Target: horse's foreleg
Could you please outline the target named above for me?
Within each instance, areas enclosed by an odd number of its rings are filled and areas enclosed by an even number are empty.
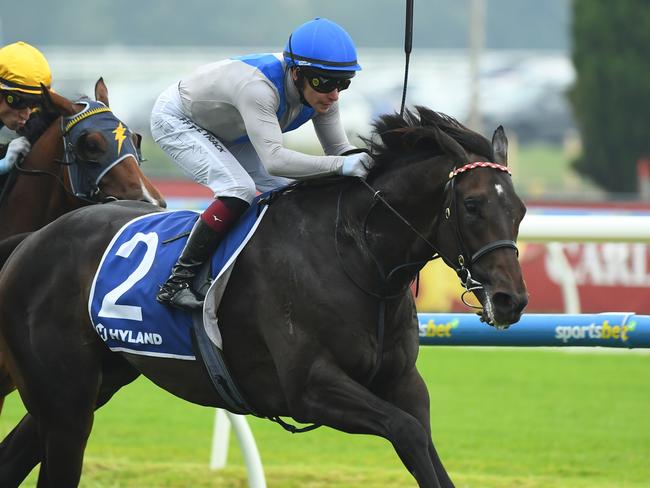
[[[34,419],[30,414],[26,414],[20,422],[5,438],[0,445],[0,486],[8,488],[14,487],[18,487],[35,466],[41,461],[42,455],[41,444],[38,432],[38,427]]]
[[[425,383],[417,369],[413,368],[409,373],[386,384],[382,389],[380,396],[404,411],[414,416],[419,421],[426,431],[429,439],[429,445],[428,450],[438,479],[443,487],[453,487],[454,485],[442,463],[431,439],[430,414],[430,401],[428,392]]]
[[[316,360],[312,365],[305,388],[290,393],[290,407],[292,416],[301,422],[320,423],[348,433],[377,435],[385,438],[391,442],[399,457],[421,487],[439,487],[451,485],[441,485],[436,475],[429,453],[431,442],[429,434],[420,422],[412,415],[381,399],[352,379],[335,365],[325,360]]]

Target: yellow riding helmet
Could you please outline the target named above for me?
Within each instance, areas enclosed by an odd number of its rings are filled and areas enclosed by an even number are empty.
[[[0,90],[7,91],[14,91],[26,94],[37,95],[41,94],[41,83],[49,88],[51,84],[51,73],[49,65],[42,53],[34,47],[24,42],[17,42],[0,48]]]

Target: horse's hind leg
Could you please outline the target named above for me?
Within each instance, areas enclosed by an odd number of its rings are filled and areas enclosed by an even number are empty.
[[[26,414],[20,422],[5,438],[0,445],[0,486],[4,488],[18,487],[35,466],[39,463],[42,457],[42,446],[38,432],[38,427],[34,419],[30,414]]]
[[[320,423],[348,433],[377,435],[385,438],[391,442],[401,460],[417,481],[420,487],[439,488],[453,484],[441,484],[436,474],[429,452],[431,441],[429,434],[421,423],[412,415],[381,399],[364,387],[353,380],[332,363],[321,359],[312,363],[306,388],[299,391],[292,391],[289,396],[291,400],[290,407],[292,416],[301,422]]]

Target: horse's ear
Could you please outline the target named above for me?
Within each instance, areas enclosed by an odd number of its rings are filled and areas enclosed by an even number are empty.
[[[49,90],[42,82],[40,85],[43,104],[43,107],[46,112],[59,112],[53,101]]]
[[[502,165],[507,166],[507,155],[508,141],[503,126],[500,125],[494,132],[492,139],[492,145],[495,158],[495,162]]]
[[[441,149],[449,156],[451,160],[457,164],[463,165],[469,162],[469,156],[463,147],[453,138],[442,130],[436,125],[434,125],[435,129],[435,137]]]
[[[132,138],[133,136],[133,142],[135,146],[137,149],[141,149],[141,147],[142,135],[134,132]]]
[[[95,99],[100,102],[101,102],[108,107],[109,105],[108,94],[108,90],[102,76],[97,81],[95,85]]]
[[[74,107],[73,103],[66,98],[52,91],[41,83],[41,87],[44,109],[47,111],[61,115],[66,116],[74,115],[77,111]]]

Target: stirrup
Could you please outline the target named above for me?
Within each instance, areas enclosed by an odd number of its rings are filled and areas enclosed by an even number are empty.
[[[163,284],[156,296],[157,301],[162,304],[186,311],[192,311],[200,309],[203,307],[203,298],[191,289],[189,283],[185,282],[172,283]]]

